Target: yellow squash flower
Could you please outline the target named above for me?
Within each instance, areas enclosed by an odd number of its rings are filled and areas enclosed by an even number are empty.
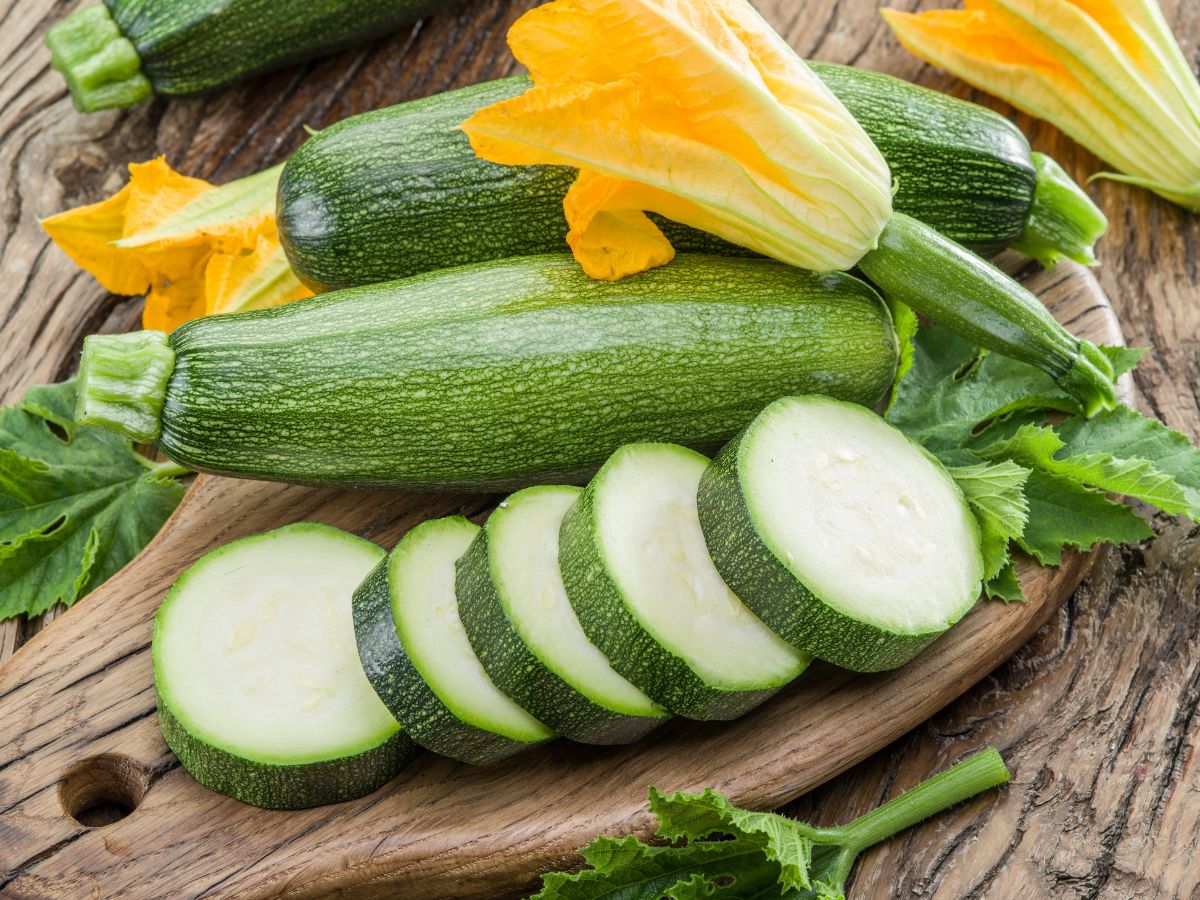
[[[145,328],[166,331],[199,316],[272,306],[312,294],[291,273],[277,236],[274,214],[275,189],[281,170],[279,166],[219,187],[178,174],[160,158],[130,166],[131,182],[111,197],[98,203],[70,210],[43,220],[42,225],[57,245],[112,293],[125,295],[148,294],[142,320]]]
[[[524,15],[509,32],[509,43],[516,57],[529,68],[535,86],[520,96],[480,110],[462,125],[479,157],[510,165],[557,164],[581,170],[564,203],[573,253],[592,278],[614,279],[669,262],[674,249],[645,212],[653,212],[796,266],[821,271],[848,269],[873,247],[891,215],[891,176],[881,153],[841,103],[745,0],[555,0]]]
[[[882,10],[901,43],[917,56],[1057,127],[1123,173],[1099,176],[1137,184],[1191,210],[1200,210],[1200,87],[1155,0],[966,0],[965,9],[932,11],[916,14]]]

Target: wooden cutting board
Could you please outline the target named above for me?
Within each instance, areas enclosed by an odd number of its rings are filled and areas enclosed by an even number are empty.
[[[984,603],[919,659],[894,673],[862,677],[820,663],[764,706],[735,723],[672,722],[635,746],[588,748],[559,740],[492,768],[473,768],[425,753],[383,789],[358,801],[301,812],[266,812],[211,793],[190,779],[158,734],[149,646],[153,613],[178,574],[201,554],[231,539],[299,520],[317,520],[355,531],[390,547],[407,529],[427,518],[455,513],[481,518],[496,497],[339,492],[200,476],[159,537],[124,570],[33,639],[0,669],[0,896],[9,897],[324,897],[488,897],[535,888],[539,872],[579,865],[575,850],[598,833],[647,835],[653,826],[645,810],[647,785],[689,791],[712,785],[739,804],[765,809],[779,805],[841,772],[920,723],[1001,663],[1034,633],[1081,581],[1093,558],[1075,553],[1055,570],[1021,565],[1028,604]],[[1064,324],[1095,342],[1121,344],[1120,331],[1108,302],[1090,273],[1069,263],[1048,274],[1027,268],[1021,275]]]

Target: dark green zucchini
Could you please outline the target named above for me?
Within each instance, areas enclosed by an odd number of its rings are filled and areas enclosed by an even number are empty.
[[[574,170],[552,167],[505,167],[477,159],[457,126],[476,110],[523,92],[529,83],[520,77],[481,84],[353,117],[312,136],[288,161],[280,182],[277,207],[279,233],[290,262],[300,279],[318,291],[400,278],[423,271],[508,256],[560,251],[565,245],[566,225],[561,202],[574,177]],[[994,251],[1018,241],[1040,248],[1039,258],[1069,257],[1091,262],[1091,246],[1107,226],[1103,215],[1052,161],[1031,153],[1027,140],[1013,124],[992,111],[885,75],[826,63],[812,63],[817,73],[857,118],[888,160],[896,185],[895,208],[931,226],[949,238],[982,251]],[[680,252],[747,253],[709,235],[660,219],[659,223]],[[1053,180],[1059,191],[1039,191],[1039,175]]]
[[[255,74],[369,40],[451,4],[453,0],[105,0],[104,5],[84,7],[50,29],[46,38],[54,67],[66,77],[77,109],[84,112],[135,105],[154,93],[167,96],[186,95],[208,90]]]
[[[596,470],[612,451],[625,443],[660,439],[699,448],[721,445],[780,394],[817,392],[870,406],[879,400],[892,381],[898,358],[897,340],[887,307],[867,284],[845,274],[817,275],[763,259],[681,256],[670,266],[615,283],[590,280],[566,253],[497,261],[327,294],[268,310],[192,320],[167,336],[159,332],[91,336],[86,340],[80,374],[78,420],[157,442],[166,455],[189,468],[251,478],[365,487],[502,489],[542,481],[577,482]]]

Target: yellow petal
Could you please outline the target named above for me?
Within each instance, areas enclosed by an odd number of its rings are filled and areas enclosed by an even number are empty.
[[[274,231],[274,194],[281,166],[218,187],[173,171],[161,157],[145,163],[129,165],[131,181],[110,199],[51,216],[42,223],[48,234],[73,260],[114,293],[135,294],[192,279],[214,253],[252,252],[260,235]],[[172,296],[179,297],[180,287],[171,289]]]
[[[523,16],[510,32],[510,46],[533,75],[535,87],[523,95],[482,110],[462,125],[479,156],[501,164],[570,164],[584,173],[565,207],[571,227],[572,248],[589,270],[617,278],[669,259],[662,236],[640,213],[650,210],[792,264],[818,270],[849,268],[873,245],[891,213],[890,174],[879,152],[836,98],[744,0],[556,0]]]
[[[1175,202],[1194,208],[1200,198],[1200,88],[1153,0],[966,0],[966,9],[909,14],[891,10],[882,11],[903,45],[915,54],[1026,111],[1051,122],[1124,173],[1123,179],[1147,186]]]
[[[148,290],[151,284],[151,274],[128,255],[112,249],[111,242],[122,237],[124,229],[125,210],[133,184],[128,184],[118,192],[104,201],[65,211],[41,221],[42,227],[56,244],[78,265],[89,272],[110,292],[125,295],[137,294]]]
[[[311,296],[313,292],[300,283],[291,269],[277,237],[273,235],[260,235],[253,253],[215,254],[206,267],[205,286],[206,302],[203,314],[233,313],[276,306],[301,298]]]
[[[181,323],[205,315],[204,272],[202,268],[178,279],[156,285],[147,296],[142,318],[143,328],[171,333]]]

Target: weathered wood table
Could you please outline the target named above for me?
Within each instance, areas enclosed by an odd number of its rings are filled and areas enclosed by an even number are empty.
[[[1160,517],[1155,541],[1103,557],[1086,583],[1039,634],[1006,664],[920,728],[786,810],[823,823],[851,818],[975,749],[994,743],[1005,753],[1016,778],[999,800],[972,803],[867,854],[850,885],[854,897],[1200,897],[1200,867],[1193,860],[1200,838],[1200,763],[1195,756],[1200,695],[1200,529]],[[108,195],[125,181],[125,163],[163,154],[184,173],[223,182],[282,160],[304,140],[302,125],[320,127],[363,110],[510,73],[516,69],[503,44],[506,27],[536,0],[481,0],[373,45],[291,69],[206,97],[84,117],[75,113],[41,43],[43,31],[72,7],[52,0],[0,0],[0,402],[13,402],[27,386],[70,375],[84,334],[128,329],[140,315],[140,300],[111,297],[49,244],[37,224],[39,217]],[[1099,181],[1091,190],[1113,221],[1098,274],[1131,344],[1156,347],[1137,372],[1138,403],[1176,429],[1200,438],[1200,220],[1132,188]],[[907,56],[881,26],[873,0],[758,0],[757,5],[801,54],[884,70],[964,97],[969,89]],[[1098,161],[1047,126],[1020,116],[1017,120],[1033,140],[1081,179],[1100,168]],[[1200,60],[1200,5],[1191,0],[1163,0],[1164,9],[1191,60]],[[0,663],[47,623],[42,619],[0,623]],[[901,8],[951,5],[897,0]]]

